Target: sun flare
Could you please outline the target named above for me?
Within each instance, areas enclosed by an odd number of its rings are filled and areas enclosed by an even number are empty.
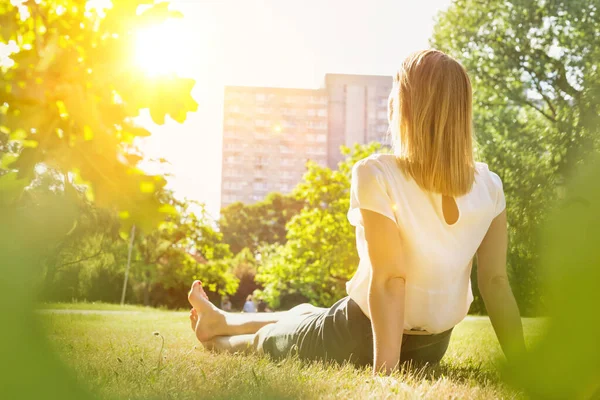
[[[167,21],[165,23],[142,29],[137,33],[135,55],[135,60],[138,66],[150,75],[155,76],[159,75],[174,74],[181,75],[192,60],[193,54],[188,48],[189,42],[185,43],[191,36],[189,30],[179,21]]]

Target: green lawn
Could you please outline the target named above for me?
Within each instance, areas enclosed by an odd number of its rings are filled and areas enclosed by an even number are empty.
[[[399,373],[391,380],[374,380],[369,370],[358,370],[350,366],[335,366],[318,363],[306,364],[292,358],[278,363],[263,358],[237,355],[214,354],[204,350],[196,341],[186,314],[179,312],[150,311],[142,313],[118,314],[40,314],[50,340],[64,361],[73,368],[78,378],[102,398],[215,398],[219,399],[240,398],[246,399],[283,398],[418,398],[445,399],[520,398],[520,394],[502,384],[494,366],[496,357],[501,354],[488,319],[470,319],[462,323],[455,330],[449,350],[440,367],[417,371],[406,371]],[[532,340],[542,332],[541,320],[525,319],[524,324],[528,341]],[[164,338],[164,348],[160,354],[162,338],[152,333],[159,332]]]
[[[106,311],[126,311],[149,312],[155,312],[166,311],[166,310],[136,305],[128,305],[126,304],[122,306],[118,304],[95,302],[75,302],[71,303],[40,303],[37,307],[41,309],[62,310],[83,310]]]

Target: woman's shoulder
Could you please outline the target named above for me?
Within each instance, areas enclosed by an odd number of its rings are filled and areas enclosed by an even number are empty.
[[[376,153],[362,159],[355,163],[353,167],[353,173],[364,171],[372,173],[376,173],[378,172],[383,173],[391,167],[397,167],[397,159],[395,155],[391,154],[380,153]]]
[[[499,186],[502,187],[502,181],[500,177],[494,172],[490,170],[488,164],[481,162],[476,162],[476,171],[477,175],[483,178],[487,182],[491,183],[495,186]]]

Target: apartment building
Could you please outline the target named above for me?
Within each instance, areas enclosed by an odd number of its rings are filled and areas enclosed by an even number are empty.
[[[339,149],[343,145],[350,147],[357,143],[362,144],[377,141],[389,146],[390,142],[388,135],[388,99],[393,83],[391,76],[327,74],[325,78],[325,85],[328,97],[328,166],[334,169],[343,158]]]
[[[387,76],[327,74],[322,89],[301,89],[229,86],[225,88],[223,135],[223,152],[221,202],[222,207],[237,201],[253,203],[262,199],[271,192],[289,193],[301,179],[308,159],[335,169],[342,157],[339,149],[341,145],[352,147],[356,143],[364,144],[373,141],[389,144],[388,134],[387,107],[388,98],[392,85],[392,78]]]
[[[223,139],[223,158],[221,200],[222,207],[237,201],[253,203],[262,199],[270,192],[288,193],[296,186],[305,171],[306,161],[312,160],[322,165],[327,165],[327,94],[326,90],[244,87],[230,87],[225,88]]]

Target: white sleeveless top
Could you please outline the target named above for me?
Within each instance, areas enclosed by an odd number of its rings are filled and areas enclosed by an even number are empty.
[[[422,331],[433,334],[445,331],[453,327],[466,316],[473,298],[470,280],[472,260],[492,221],[506,207],[501,179],[483,163],[476,163],[475,181],[469,193],[455,199],[459,212],[459,219],[452,226],[446,223],[443,215],[441,194],[425,191],[407,174],[400,169],[395,156],[390,154],[375,154],[356,163],[352,171],[351,195],[348,216],[350,223],[356,227],[356,241],[360,262],[356,273],[346,285],[347,293],[360,307],[368,317],[368,289],[371,271],[360,208],[379,213],[395,222],[400,232],[402,241],[402,262],[406,269],[405,314],[405,330]]]

